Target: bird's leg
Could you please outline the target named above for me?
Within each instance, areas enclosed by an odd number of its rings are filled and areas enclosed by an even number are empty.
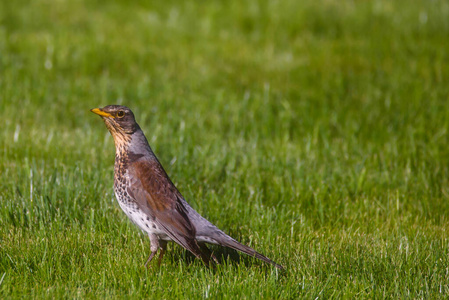
[[[211,253],[211,256],[215,263],[219,265],[220,265],[220,263],[213,253]]]
[[[208,247],[207,249],[207,246],[203,244],[202,246],[208,250],[208,253],[213,260],[216,264],[220,264],[220,263],[216,257],[213,253]]]
[[[213,260],[216,264],[220,264],[218,260],[213,253],[214,252],[211,252],[209,248],[203,243],[198,243],[198,245],[202,251],[204,253],[209,256],[209,257],[213,259]]]
[[[166,251],[167,243],[166,241],[161,240],[160,243],[160,249],[161,249],[158,260],[158,265],[160,266],[162,259]]]
[[[145,268],[147,267],[148,263],[150,263],[153,258],[157,252],[157,251],[152,252],[154,251],[152,251],[149,257],[144,266],[145,266]]]
[[[160,242],[158,238],[155,234],[149,234],[150,243],[151,245],[150,247],[151,253],[147,261],[144,266],[147,267],[147,266],[151,261],[159,249],[160,247]]]

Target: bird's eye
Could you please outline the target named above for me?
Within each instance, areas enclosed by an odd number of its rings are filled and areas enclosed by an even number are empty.
[[[123,118],[125,116],[125,112],[123,111],[118,111],[117,116],[119,118]]]

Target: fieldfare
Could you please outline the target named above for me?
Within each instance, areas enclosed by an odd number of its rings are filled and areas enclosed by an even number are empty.
[[[166,249],[167,241],[174,241],[192,253],[201,260],[208,266],[211,258],[218,261],[204,243],[216,244],[237,250],[271,264],[280,269],[284,268],[248,246],[242,244],[229,236],[203,217],[188,204],[168,176],[150,147],[144,134],[135,120],[133,112],[125,106],[111,105],[102,108],[95,108],[90,111],[101,116],[114,140],[116,150],[114,176],[114,191],[119,204],[127,216],[143,231],[148,234],[151,245],[151,253],[145,265],[149,263],[160,248],[159,264]]]

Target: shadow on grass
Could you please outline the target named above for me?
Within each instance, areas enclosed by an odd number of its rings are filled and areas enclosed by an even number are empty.
[[[262,267],[265,265],[270,268],[263,268],[266,274],[267,275],[271,267],[276,268],[268,263],[262,261],[256,258],[238,251],[230,248],[213,245],[207,245],[211,252],[217,258],[219,265],[231,265],[236,267],[239,265],[243,265],[247,268],[250,268],[256,265]],[[186,250],[185,251],[185,260],[187,264],[191,264],[198,260],[193,254]],[[212,267],[208,267],[212,270],[215,270],[216,263],[211,259],[211,263]],[[285,275],[285,268],[284,270],[279,270]]]

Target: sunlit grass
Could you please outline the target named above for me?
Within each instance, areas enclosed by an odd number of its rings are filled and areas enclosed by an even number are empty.
[[[307,1],[211,1],[207,2],[81,1],[4,1],[0,3],[0,271],[0,298],[36,297],[61,298],[111,297],[162,298],[331,298],[444,298],[449,292],[448,258],[449,170],[449,101],[449,5],[444,1],[365,1],[361,2]],[[109,104],[123,104],[131,107],[159,159],[186,199],[201,213],[225,231],[286,267],[284,274],[252,258],[215,247],[223,263],[212,271],[173,243],[161,266],[147,270],[142,267],[149,253],[149,241],[127,219],[115,201],[112,190],[114,153],[113,141],[100,119],[88,110]]]

